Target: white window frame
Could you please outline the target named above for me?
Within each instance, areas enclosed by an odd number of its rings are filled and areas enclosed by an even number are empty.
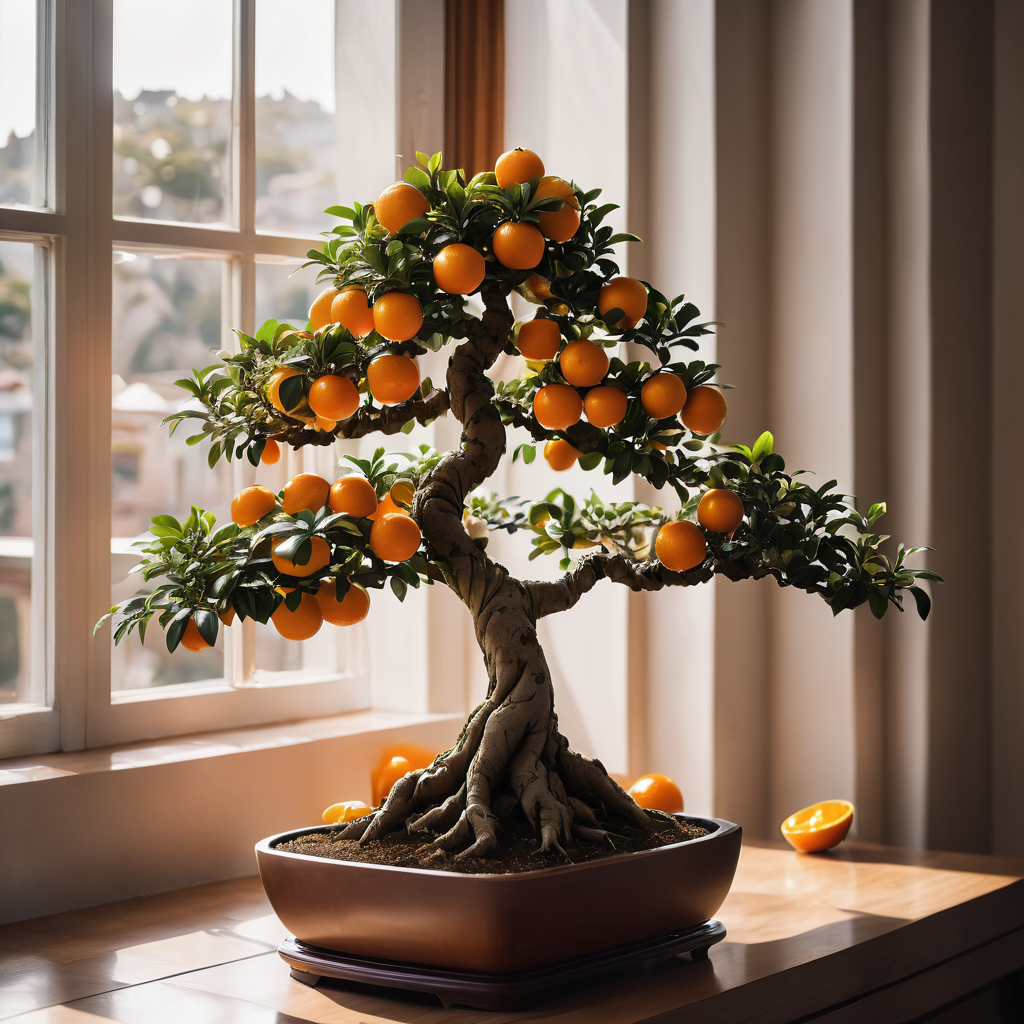
[[[300,681],[256,684],[251,677],[254,623],[227,628],[225,660],[232,665],[228,680],[111,695],[109,633],[92,634],[92,626],[110,605],[111,255],[114,250],[176,250],[225,260],[229,268],[228,324],[253,333],[257,257],[302,257],[320,238],[261,233],[255,229],[255,0],[234,0],[234,101],[232,225],[214,227],[113,217],[112,208],[112,0],[40,0],[40,115],[37,119],[38,152],[46,154],[46,207],[0,207],[0,238],[38,243],[48,255],[46,432],[34,484],[45,507],[47,542],[38,555],[45,577],[39,601],[45,612],[33,670],[45,673],[45,704],[0,708],[0,757],[82,748],[339,713],[368,706],[368,678],[304,675]],[[396,149],[439,150],[443,133],[443,0],[391,0],[395,10]],[[352,10],[352,0],[336,0],[338,11]],[[396,159],[398,174],[408,159]],[[240,482],[246,468],[234,470]]]

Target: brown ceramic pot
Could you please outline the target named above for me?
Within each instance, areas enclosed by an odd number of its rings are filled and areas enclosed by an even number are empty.
[[[278,843],[323,830],[322,826],[285,833],[263,840],[255,847],[260,874],[273,909],[296,938],[311,945],[357,956],[476,972],[503,973],[527,970],[688,928],[710,919],[722,904],[732,883],[740,849],[741,827],[726,821],[678,815],[711,830],[707,836],[655,849],[540,870],[496,875],[458,873],[333,860],[275,850]]]

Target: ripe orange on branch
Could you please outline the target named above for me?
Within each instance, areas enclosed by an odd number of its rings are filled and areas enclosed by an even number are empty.
[[[714,488],[706,491],[700,499],[697,512],[698,523],[706,529],[718,534],[730,534],[737,529],[744,517],[744,507],[742,501],[736,493],[728,489]]]
[[[636,780],[628,790],[629,794],[639,806],[669,813],[677,813],[684,811],[684,802],[682,793],[678,785],[669,776],[659,773],[650,773]]]
[[[336,582],[332,577],[323,581],[317,592],[316,596],[324,621],[339,626],[347,626],[355,624],[366,618],[370,605],[370,600],[366,590],[355,584],[351,584],[343,599],[339,602],[336,596]]]
[[[609,370],[609,359],[603,348],[588,340],[580,339],[569,343],[559,357],[559,364],[562,374],[569,383],[578,387],[589,387],[599,384]]]
[[[538,218],[541,232],[546,238],[558,242],[566,242],[574,236],[580,225],[579,201],[570,184],[562,179],[554,176],[544,176],[540,181],[533,198],[542,199],[555,197],[563,201],[562,207],[556,211],[538,212]]]
[[[359,518],[368,517],[377,510],[378,502],[375,490],[366,478],[358,475],[349,475],[338,479],[330,488],[329,497],[329,504],[332,511]]]
[[[655,419],[664,419],[675,415],[681,411],[685,405],[687,394],[684,383],[678,375],[667,371],[657,373],[648,379],[641,388],[641,402],[646,412]]]
[[[308,510],[316,514],[327,502],[330,491],[330,484],[322,477],[316,474],[304,473],[291,478],[286,484],[283,491],[282,504],[283,511],[290,515],[294,515],[300,511]]]
[[[370,546],[372,551],[384,561],[397,563],[411,558],[418,550],[421,540],[421,533],[419,527],[411,517],[400,512],[383,515],[375,521],[370,533]]]
[[[599,292],[598,311],[603,316],[617,308],[623,310],[623,315],[614,325],[622,329],[631,329],[646,313],[648,298],[646,289],[642,282],[630,277],[621,276],[612,279],[604,284]]]
[[[277,503],[276,497],[270,489],[262,485],[255,485],[243,489],[232,499],[231,506],[232,521],[236,524],[244,527],[252,525],[273,510]]]
[[[419,300],[413,295],[402,292],[393,291],[386,293],[376,300],[373,306],[374,325],[377,332],[387,340],[396,342],[407,341],[414,337],[423,325],[423,311]]]
[[[706,557],[706,540],[699,527],[689,521],[677,520],[664,525],[658,532],[655,544],[656,558],[670,570],[680,572],[686,571],[700,565]]]
[[[391,234],[398,232],[410,221],[426,214],[430,207],[426,197],[414,186],[405,182],[396,182],[381,191],[374,204],[374,212],[379,223]]]
[[[689,392],[680,417],[684,425],[695,434],[711,435],[720,430],[725,421],[727,410],[725,398],[719,389],[710,385],[699,385]]]
[[[276,569],[283,574],[298,578],[303,578],[312,575],[327,566],[330,562],[330,548],[326,541],[318,537],[312,537],[311,542],[311,550],[308,560],[305,564],[301,564],[291,559],[276,554],[277,548],[284,542],[282,538],[275,538],[272,542],[272,561]]]
[[[188,651],[197,652],[212,647],[202,636],[195,622],[194,618],[189,618],[180,642]]]
[[[398,404],[407,400],[417,393],[420,383],[420,377],[417,362],[412,358],[401,354],[386,353],[373,358],[367,369],[367,383],[374,400],[383,405],[391,405]]]
[[[311,384],[308,401],[311,409],[320,417],[335,421],[347,419],[357,411],[360,402],[358,390],[351,380],[345,377],[334,375],[325,375]]]
[[[477,250],[467,244],[455,243],[445,247],[435,256],[432,265],[435,282],[440,289],[451,294],[468,295],[477,289],[483,281],[486,269],[485,260]]]
[[[361,287],[349,286],[337,293],[332,302],[330,313],[330,322],[342,324],[355,338],[362,338],[374,330],[374,321],[373,312],[368,303],[367,294]]]
[[[303,593],[299,604],[295,611],[290,611],[284,601],[272,614],[270,619],[281,636],[288,640],[299,641],[308,639],[317,633],[323,623],[323,617],[315,597],[308,593]]]
[[[553,430],[565,430],[579,421],[583,412],[583,402],[574,388],[563,384],[548,384],[539,389],[534,396],[533,405],[533,414],[542,427]]]
[[[509,221],[500,225],[493,234],[492,245],[495,256],[501,264],[510,269],[531,269],[539,263],[543,257],[545,249],[545,240],[539,229],[531,224]]]
[[[301,375],[300,371],[293,367],[281,366],[274,370],[269,377],[266,390],[266,394],[269,401],[277,410],[286,414],[297,408],[301,401],[286,409],[282,402],[280,395],[280,389],[285,380]]]
[[[618,388],[613,386],[602,386],[591,389],[584,398],[584,411],[589,422],[596,427],[605,428],[615,426],[623,420],[627,411],[628,402],[626,394]]]
[[[552,359],[557,352],[561,342],[561,335],[557,322],[546,318],[529,320],[521,325],[517,338],[517,345],[521,354],[527,359],[535,361],[544,361]]]
[[[507,188],[516,183],[522,184],[534,178],[543,176],[545,168],[542,160],[536,153],[518,146],[516,149],[503,153],[496,162],[494,173],[498,186],[502,188]]]
[[[546,442],[543,451],[544,458],[554,471],[565,471],[572,467],[581,454],[577,449],[564,439],[557,439]]]
[[[533,273],[524,283],[525,288],[529,290],[536,299],[543,300],[551,298],[550,281],[537,273]]]
[[[269,465],[275,464],[280,460],[281,454],[281,446],[275,439],[267,439],[260,456],[261,463]]]
[[[331,286],[320,293],[313,301],[308,313],[309,328],[314,332],[332,322],[331,313],[332,304],[338,293],[337,287]]]

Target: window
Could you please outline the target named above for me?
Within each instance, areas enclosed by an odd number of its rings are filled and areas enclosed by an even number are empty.
[[[184,429],[170,439],[160,421],[186,397],[173,381],[233,344],[232,327],[252,332],[268,316],[302,319],[318,289],[312,269],[292,275],[329,223],[322,210],[393,175],[400,124],[395,55],[404,4],[347,5],[328,0],[114,0],[111,5],[49,0],[0,0],[0,756],[103,744],[351,710],[370,705],[367,637],[333,633],[298,646],[251,622],[230,626],[210,653],[167,655],[159,630],[115,648],[91,626],[112,602],[138,590],[133,543],[158,511],[184,515],[196,503],[226,518],[232,493],[257,479],[275,487],[299,470],[333,473],[339,451],[289,453],[276,467],[207,466],[202,446],[188,447]],[[433,137],[415,148],[441,148]]]

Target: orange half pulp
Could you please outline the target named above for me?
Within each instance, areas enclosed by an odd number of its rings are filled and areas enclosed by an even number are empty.
[[[819,852],[833,848],[845,839],[853,821],[854,805],[847,800],[830,800],[820,802],[800,810],[786,819],[781,826],[782,834],[795,849],[805,852]]]

